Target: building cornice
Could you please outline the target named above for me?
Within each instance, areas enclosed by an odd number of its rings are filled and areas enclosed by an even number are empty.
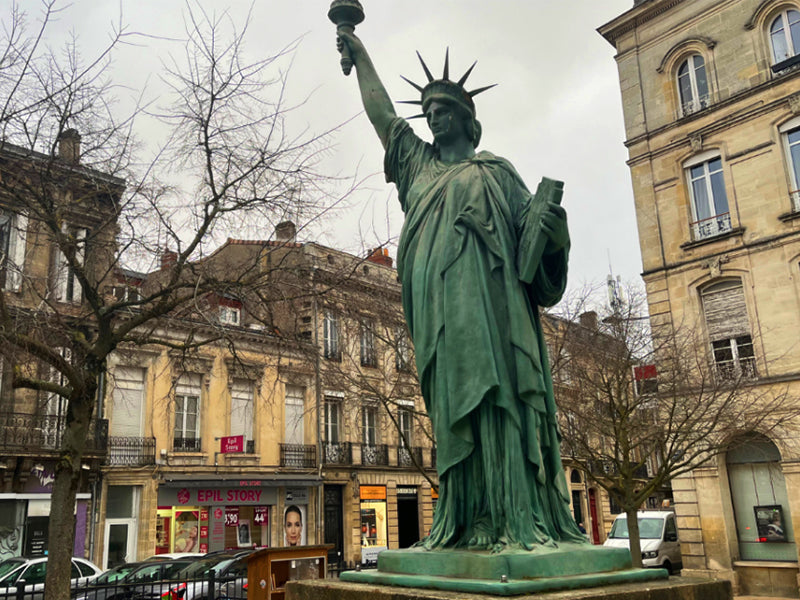
[[[649,0],[641,4],[632,8],[613,20],[598,28],[597,30],[611,45],[616,47],[616,40],[620,37],[641,25],[657,17],[681,3],[685,0]]]

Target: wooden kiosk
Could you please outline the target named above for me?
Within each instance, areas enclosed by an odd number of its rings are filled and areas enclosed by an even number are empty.
[[[284,600],[286,582],[292,580],[325,579],[327,571],[327,555],[333,544],[323,545],[266,548],[256,551],[247,557],[248,573],[248,587],[247,594],[248,600]]]

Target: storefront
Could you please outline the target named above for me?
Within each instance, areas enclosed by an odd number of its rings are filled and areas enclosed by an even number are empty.
[[[283,487],[271,481],[254,480],[232,481],[187,480],[169,482],[159,487],[156,529],[156,554],[180,552],[207,552],[231,549],[306,544],[306,537],[309,487]]]
[[[0,560],[15,556],[43,556],[47,554],[49,545],[48,534],[52,487],[54,480],[54,467],[52,463],[43,462],[34,464],[21,492],[0,494]],[[78,493],[76,497],[75,513],[76,523],[74,554],[78,556],[84,556],[87,538],[87,515],[92,495],[85,493]]]
[[[379,552],[388,548],[387,513],[387,498],[386,485],[360,485],[361,549],[361,557],[362,563],[372,563],[376,561]]]

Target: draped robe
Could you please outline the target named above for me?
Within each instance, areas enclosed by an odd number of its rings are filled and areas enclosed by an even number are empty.
[[[537,306],[551,306],[561,298],[566,282],[568,246],[544,255],[527,282],[519,280],[517,250],[539,232],[541,210],[510,162],[485,151],[458,163],[441,162],[434,147],[418,138],[402,118],[391,124],[385,159],[386,179],[396,184],[405,220],[399,244],[397,264],[406,319],[415,349],[417,370],[425,404],[434,429],[440,490],[431,533],[421,544],[427,548],[462,547],[501,550],[506,547],[531,549],[538,544],[553,545],[559,541],[586,542],[569,511],[569,496],[560,456],[555,401]]]

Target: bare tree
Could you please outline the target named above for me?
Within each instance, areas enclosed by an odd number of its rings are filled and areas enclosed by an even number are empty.
[[[643,293],[630,287],[625,301],[598,313],[586,309],[597,300],[591,291],[584,290],[562,304],[560,315],[550,315],[553,370],[564,435],[562,455],[575,461],[621,507],[627,518],[633,564],[641,567],[642,561],[637,512],[651,496],[668,486],[671,480],[714,459],[748,434],[784,430],[800,411],[783,387],[757,387],[752,369],[722,369],[712,361],[700,326],[659,324],[652,333]]]
[[[226,257],[204,254],[227,231],[264,231],[288,216],[306,222],[334,203],[315,162],[326,136],[292,135],[286,125],[284,60],[294,47],[280,49],[275,55],[253,61],[246,60],[247,17],[239,27],[226,13],[216,16],[187,4],[184,54],[165,62],[166,103],[139,104],[128,116],[120,116],[108,60],[133,34],[118,26],[106,50],[84,62],[76,38],[57,51],[46,43],[59,0],[43,0],[39,17],[25,13],[16,3],[10,7],[0,42],[0,220],[4,282],[0,295],[0,346],[3,362],[13,373],[14,398],[10,410],[47,410],[55,403],[61,418],[58,435],[59,453],[51,502],[50,545],[45,596],[47,600],[68,599],[74,528],[73,510],[86,452],[99,437],[93,417],[108,354],[130,344],[164,344],[181,350],[224,338],[223,328],[187,328],[183,339],[166,339],[158,333],[166,318],[204,315],[202,301],[264,288],[270,245],[250,247],[238,256],[235,269],[226,267]],[[138,120],[155,118],[165,135],[154,159],[142,159],[143,147],[132,134]],[[126,270],[151,271],[133,294],[125,291],[138,276]],[[269,310],[253,311],[269,324]]]

